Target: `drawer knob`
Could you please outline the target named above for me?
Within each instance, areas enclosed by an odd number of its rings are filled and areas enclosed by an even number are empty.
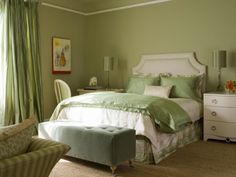
[[[217,104],[217,100],[215,99],[213,99],[212,102],[213,104]]]
[[[213,131],[217,130],[216,129],[216,126],[212,126],[211,129]]]
[[[211,113],[212,116],[216,116],[218,114],[214,111],[212,112]]]

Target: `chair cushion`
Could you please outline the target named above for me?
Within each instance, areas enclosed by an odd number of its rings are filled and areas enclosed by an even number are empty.
[[[0,128],[0,159],[4,159],[7,158],[24,153],[26,152],[31,141],[32,134],[34,129],[34,125],[36,121],[36,119],[34,118],[29,118],[31,119],[27,119],[21,123],[13,125]]]

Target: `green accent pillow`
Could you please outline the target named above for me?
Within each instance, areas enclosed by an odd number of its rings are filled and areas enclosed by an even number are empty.
[[[0,128],[0,160],[3,159],[18,155],[26,152],[31,141],[32,135],[34,128],[34,124],[35,126],[36,119],[30,118],[31,119],[27,119],[21,123],[14,125]]]
[[[157,85],[155,86],[159,85],[160,81],[160,78],[159,77],[145,76],[131,76],[129,80],[128,86],[126,91],[128,92],[126,93],[130,93],[143,94],[144,92],[146,84],[147,85]]]
[[[201,100],[197,93],[197,86],[199,81],[199,77],[197,76],[191,76],[187,77],[183,76],[180,76],[176,77],[161,77],[161,85],[164,86],[168,86],[172,85],[173,86],[171,92],[170,97],[175,98],[190,98],[198,101],[202,101]]]

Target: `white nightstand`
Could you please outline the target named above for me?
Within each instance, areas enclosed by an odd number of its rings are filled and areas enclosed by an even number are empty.
[[[101,92],[108,91],[118,92],[121,93],[126,91],[123,89],[98,89],[94,90],[88,89],[77,89],[77,91],[79,95],[87,93],[99,92],[103,91]]]
[[[219,93],[215,92],[217,93],[205,93],[204,96],[204,140],[212,139],[225,140],[226,140],[226,142],[232,141],[236,141],[236,94]]]

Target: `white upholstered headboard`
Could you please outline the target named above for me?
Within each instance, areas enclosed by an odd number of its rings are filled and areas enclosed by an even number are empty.
[[[157,75],[161,73],[170,73],[173,75],[183,75],[187,76],[194,75],[198,75],[203,74],[203,86],[202,91],[205,91],[206,83],[206,66],[199,63],[197,59],[195,58],[195,54],[193,53],[173,53],[169,54],[161,54],[143,55],[141,56],[141,60],[139,64],[133,68],[133,74],[157,74]]]

